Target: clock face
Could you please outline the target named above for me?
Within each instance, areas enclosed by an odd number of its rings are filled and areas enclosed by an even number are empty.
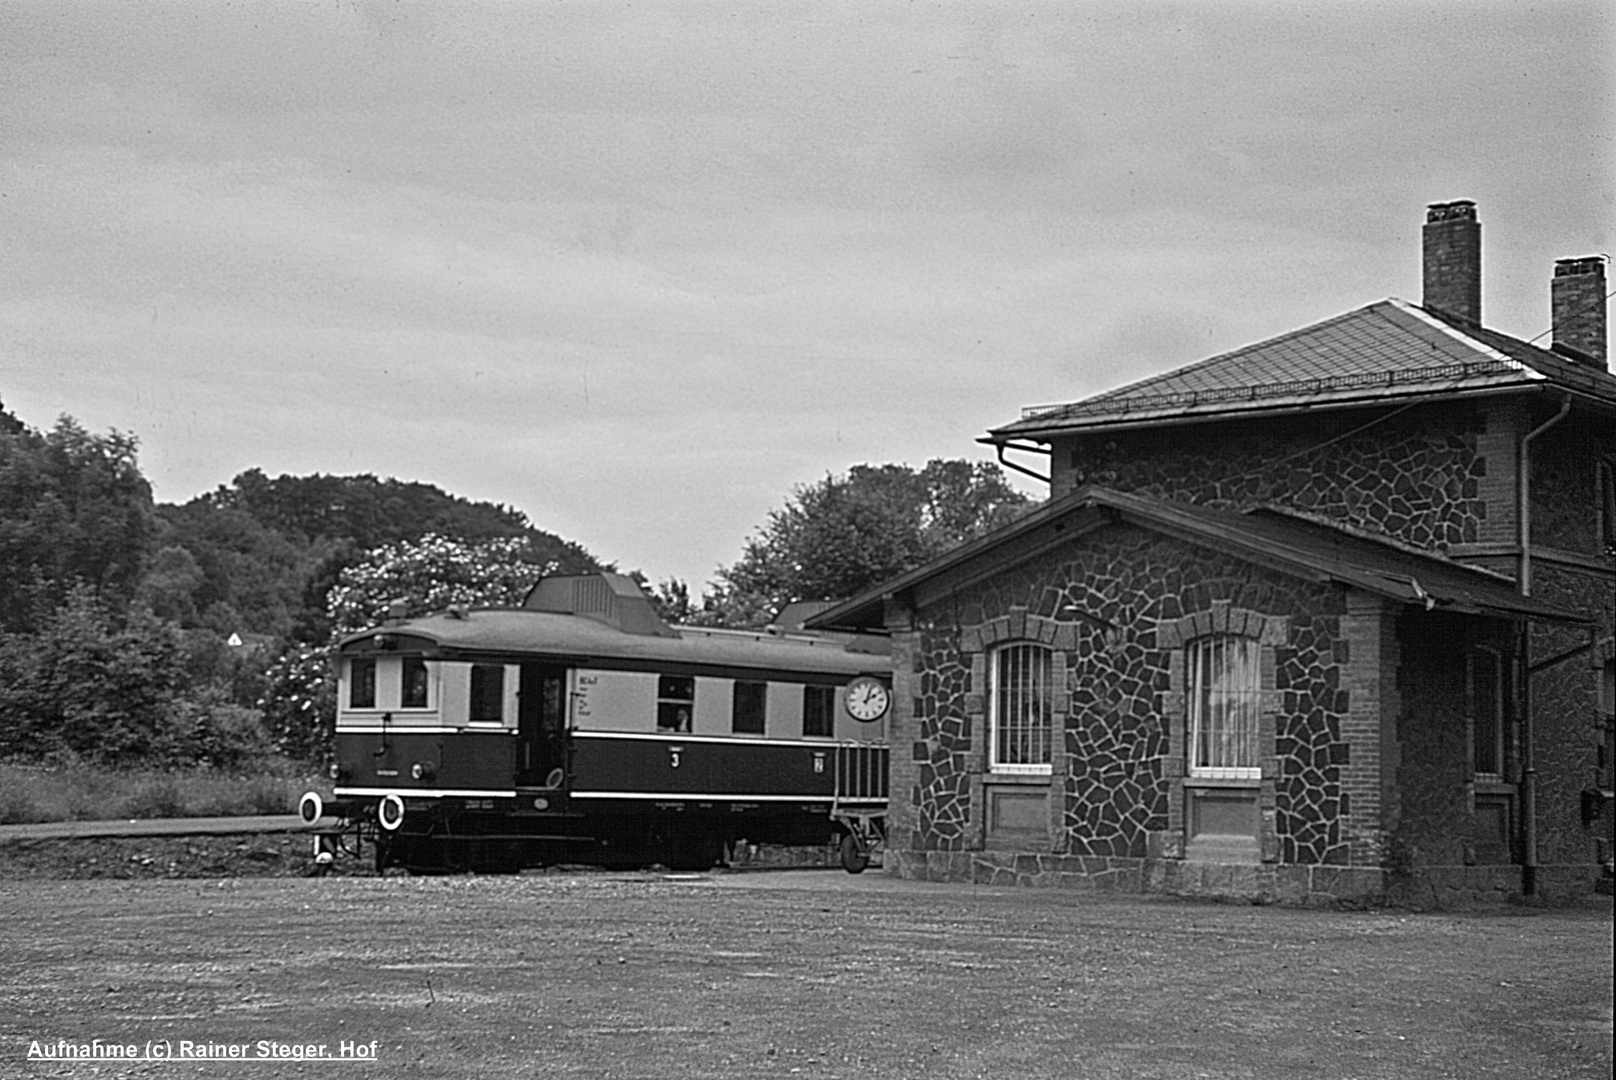
[[[848,712],[855,719],[862,722],[873,722],[887,713],[891,702],[890,690],[880,681],[870,677],[860,677],[849,683],[845,692],[845,701]]]

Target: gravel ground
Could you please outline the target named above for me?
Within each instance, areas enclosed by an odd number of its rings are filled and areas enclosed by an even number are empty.
[[[1245,1077],[1609,1077],[1611,1073],[1611,916],[1608,902],[1578,910],[1509,909],[1441,915],[1301,911],[920,883],[820,871],[691,874],[556,872],[509,877],[0,880],[0,1077],[366,1076],[497,1077]],[[249,1062],[29,1062],[27,1053],[95,1039],[130,1046],[242,1048]],[[376,1059],[251,1061],[278,1046],[325,1046],[337,1056],[344,1041],[376,1049]]]

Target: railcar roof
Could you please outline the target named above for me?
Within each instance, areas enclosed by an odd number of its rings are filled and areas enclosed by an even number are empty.
[[[684,666],[850,675],[888,670],[891,663],[883,642],[850,642],[843,636],[795,634],[675,627],[675,637],[629,633],[585,616],[521,609],[491,608],[459,613],[442,613],[388,622],[343,638],[338,647],[344,653],[378,652],[377,636],[393,636],[401,651],[424,651],[443,659],[558,660],[581,666],[668,664]]]

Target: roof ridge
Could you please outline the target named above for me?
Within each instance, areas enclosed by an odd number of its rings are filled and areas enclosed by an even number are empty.
[[[1513,357],[1475,336],[1468,327],[1459,326],[1420,306],[1411,304],[1393,297],[1389,299],[1393,309],[1405,314],[1470,348],[1538,380],[1548,378],[1528,363]],[[1477,324],[1469,324],[1482,331],[1505,337],[1511,337]],[[1520,344],[1532,348],[1527,343],[1511,338]]]

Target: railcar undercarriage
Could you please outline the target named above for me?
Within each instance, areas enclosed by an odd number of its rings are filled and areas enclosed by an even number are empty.
[[[622,871],[659,865],[678,871],[702,871],[730,863],[738,844],[834,848],[847,872],[860,873],[885,846],[885,815],[805,805],[792,812],[755,812],[753,804],[671,803],[576,809],[550,794],[563,807],[519,812],[513,808],[523,800],[488,800],[418,799],[395,793],[381,798],[340,798],[328,804],[312,791],[303,797],[298,813],[314,828],[314,874],[327,874],[340,856],[364,861],[369,856],[378,874],[396,866],[413,874],[506,874],[553,865],[595,865]]]

